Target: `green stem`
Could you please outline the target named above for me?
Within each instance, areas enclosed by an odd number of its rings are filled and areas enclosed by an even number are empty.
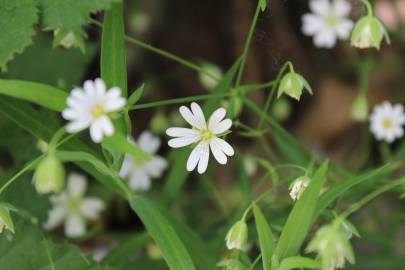
[[[282,75],[287,67],[289,66],[291,71],[294,72],[294,69],[290,61],[287,61],[282,67],[278,73],[275,82],[272,86],[272,88],[270,92],[266,101],[264,109],[263,108],[264,114],[260,116],[259,121],[257,128],[259,130],[261,130],[262,127],[264,122],[264,115],[267,114],[270,108],[272,100],[273,100],[274,94],[276,90],[277,85],[278,85]]]
[[[258,1],[255,13],[249,30],[247,39],[245,43],[242,55],[241,63],[240,67],[238,71],[237,77],[235,85],[235,88],[238,88],[241,82],[242,77],[246,62],[249,50],[253,35],[257,22],[260,11],[260,1]]]
[[[166,100],[148,103],[138,104],[130,108],[129,111],[134,110],[145,109],[164,106],[178,104],[186,103],[194,101],[213,99],[231,96],[234,93],[230,92],[224,93],[218,93],[203,95],[199,95],[187,97]],[[256,91],[270,86],[276,83],[272,81],[262,84],[255,84],[242,86],[239,88],[242,93],[246,93]]]
[[[387,184],[367,195],[360,200],[353,204],[340,215],[343,219],[347,219],[348,216],[353,213],[357,211],[362,207],[372,200],[377,197],[381,194],[399,185],[404,185],[405,183],[405,177],[403,177],[398,180],[392,183]]]
[[[193,70],[199,73],[201,73],[217,81],[220,81],[221,79],[210,73],[206,70],[195,64],[187,60],[176,55],[163,50],[153,46],[135,38],[125,35],[125,37],[124,37],[126,41],[142,48],[148,50],[165,58],[169,59]],[[102,23],[94,19],[90,19],[90,22],[97,26],[101,28],[104,27]]]
[[[364,5],[365,5],[367,10],[368,16],[373,16],[373,9],[371,5],[368,0],[361,0]]]

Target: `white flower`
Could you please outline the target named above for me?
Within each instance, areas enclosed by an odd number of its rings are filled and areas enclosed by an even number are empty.
[[[62,116],[67,120],[71,121],[66,128],[68,132],[73,133],[78,132],[86,128],[90,127],[90,135],[93,141],[97,143],[101,142],[104,136],[111,136],[114,132],[114,126],[108,114],[120,110],[125,105],[126,101],[125,99],[121,97],[121,91],[119,87],[114,87],[106,91],[106,86],[103,80],[98,78],[94,81],[88,80],[84,82],[84,89],[74,88],[67,100],[68,108],[62,112]]]
[[[291,190],[290,193],[290,197],[295,201],[299,199],[305,190],[308,186],[310,182],[310,179],[307,177],[305,176],[297,178],[290,186],[289,189]]]
[[[157,178],[161,176],[163,171],[167,168],[167,161],[162,157],[155,155],[160,146],[160,142],[159,138],[154,136],[148,131],[143,131],[140,135],[137,142],[138,146],[145,152],[151,156],[151,159],[146,161],[144,160],[136,160],[132,155],[126,155],[120,173],[121,177],[129,179],[129,185],[132,190],[143,190],[145,191],[150,189],[151,183],[151,178]]]
[[[312,36],[315,46],[319,48],[331,48],[335,46],[337,39],[346,40],[349,38],[353,26],[353,22],[347,18],[349,16],[351,9],[350,3],[345,0],[333,0],[333,3],[328,0],[310,0],[310,8],[312,13],[303,14],[302,21],[303,25],[302,30],[305,35]]]
[[[65,234],[70,237],[78,237],[84,235],[86,231],[86,219],[90,220],[94,220],[98,218],[100,213],[105,207],[103,201],[95,197],[89,197],[83,198],[87,187],[87,182],[84,176],[76,173],[71,173],[68,178],[67,190],[56,196],[52,196],[51,200],[53,207],[48,213],[48,219],[43,228],[50,230],[58,226],[64,222]]]
[[[384,140],[389,143],[393,142],[396,139],[402,137],[404,132],[402,127],[405,123],[405,116],[403,106],[399,104],[393,105],[385,100],[382,104],[375,106],[373,111],[370,117],[370,129],[373,134],[377,140]]]
[[[221,164],[227,164],[227,156],[232,156],[234,153],[233,147],[224,140],[217,137],[219,136],[231,128],[233,122],[229,119],[224,119],[227,111],[223,108],[216,109],[210,117],[207,125],[202,109],[197,103],[193,102],[191,105],[191,110],[185,106],[181,106],[179,110],[182,116],[192,127],[192,129],[188,128],[173,127],[166,130],[166,134],[175,138],[168,141],[169,146],[176,148],[183,147],[195,143],[197,144],[189,156],[187,163],[187,170],[190,171],[194,170],[198,163],[198,172],[201,174],[205,172],[208,165],[210,148],[216,160]]]

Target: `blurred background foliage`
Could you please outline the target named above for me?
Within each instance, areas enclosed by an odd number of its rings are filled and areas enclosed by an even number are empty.
[[[405,67],[405,30],[403,21],[389,28],[392,40],[392,46],[385,46],[379,51],[361,51],[351,48],[347,42],[341,42],[334,50],[315,49],[311,39],[301,34],[301,15],[308,11],[308,3],[304,0],[269,0],[269,7],[260,17],[247,62],[244,83],[261,83],[274,79],[285,60],[293,61],[296,69],[308,79],[314,90],[314,96],[305,95],[300,103],[282,98],[274,104],[272,114],[308,148],[320,158],[329,157],[335,163],[346,167],[354,174],[382,163],[385,159],[380,153],[380,145],[374,141],[368,129],[368,124],[354,121],[350,113],[352,104],[357,95],[364,62],[370,63],[367,72],[369,107],[386,99],[396,103],[404,103]],[[125,2],[126,34],[198,63],[215,63],[224,73],[241,53],[257,1],[208,0],[204,1],[131,0]],[[229,138],[240,150],[227,167],[213,166],[204,176],[190,175],[182,191],[172,203],[171,208],[176,217],[192,227],[215,248],[224,246],[223,239],[211,238],[212,231],[220,227],[225,231],[241,213],[240,205],[245,205],[275,178],[249,156],[266,157],[256,138],[247,138],[234,135]],[[81,85],[84,80],[99,77],[100,29],[91,23],[84,27],[88,37],[84,42],[85,52],[78,49],[52,48],[53,34],[36,29],[32,44],[8,63],[1,73],[1,78],[22,79],[50,84],[69,91],[74,86]],[[387,193],[354,215],[351,220],[363,237],[354,239],[357,264],[346,269],[403,269],[405,262],[405,206],[395,193]],[[127,261],[110,253],[105,259],[117,269],[128,269],[136,261],[138,269],[166,269],[161,256],[149,237],[142,233],[142,225],[124,201],[112,195],[93,181],[89,191],[110,202],[103,221],[87,237],[76,241],[87,254],[110,249],[119,243],[126,243],[119,254],[128,254]],[[127,43],[128,86],[131,91],[145,82],[146,86],[141,103],[208,93],[200,82],[197,74],[171,61],[131,44]],[[8,179],[24,164],[40,153],[36,139],[17,127],[4,117],[0,117],[0,183]],[[165,141],[164,130],[169,126],[181,124],[176,105],[130,112],[135,136],[145,129],[151,129]],[[43,221],[50,206],[48,198],[37,194],[31,183],[31,173],[10,186],[3,198],[21,208],[25,209]],[[265,200],[263,211],[268,214],[273,229],[278,232],[287,217],[291,202],[285,185]],[[341,208],[355,201],[375,184],[369,181],[350,193]],[[151,195],[156,201],[166,202],[161,190],[167,180],[166,176],[154,181]],[[280,171],[280,181],[288,183],[302,173],[298,171]],[[246,110],[239,117],[240,121],[252,126],[256,125],[257,117]],[[250,96],[263,107],[267,91],[257,91]],[[363,11],[359,1],[353,1],[352,17],[357,19]],[[390,146],[393,153],[404,144],[403,139]],[[161,156],[170,153],[164,142]],[[262,187],[256,188],[259,178],[264,178]],[[97,12],[92,18],[101,20],[103,15]],[[168,160],[173,161],[178,157],[172,153]],[[70,170],[78,170],[71,165]]]

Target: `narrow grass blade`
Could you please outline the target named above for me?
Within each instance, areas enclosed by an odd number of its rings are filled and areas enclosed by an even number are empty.
[[[287,219],[286,223],[283,228],[282,232],[275,251],[276,258],[280,261],[288,257],[297,255],[302,244],[312,223],[312,219],[318,200],[321,189],[325,179],[328,167],[328,163],[326,160],[315,173],[313,178],[301,197],[295,204]]]
[[[155,203],[143,196],[134,196],[130,201],[130,205],[140,218],[151,236],[159,247],[168,265],[171,270],[195,270],[196,268],[189,253],[186,248],[185,245],[169,220],[165,215],[164,211],[158,207]]]
[[[266,219],[262,212],[258,206],[254,205],[253,210],[256,226],[257,231],[260,245],[261,255],[262,253],[263,269],[266,270],[270,270],[271,264],[271,259],[275,246],[275,240],[270,227],[266,220]]]

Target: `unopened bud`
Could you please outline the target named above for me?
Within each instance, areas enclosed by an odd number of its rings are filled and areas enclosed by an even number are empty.
[[[49,154],[41,161],[37,167],[33,178],[36,189],[38,193],[43,194],[53,192],[58,193],[63,187],[65,179],[65,172],[62,164],[53,154]]]
[[[312,90],[308,83],[303,76],[294,72],[295,71],[290,71],[289,73],[285,74],[281,80],[278,90],[277,98],[278,96],[278,98],[284,93],[289,96],[299,101],[302,94],[303,90],[307,90],[312,96]]]
[[[226,244],[228,249],[237,249],[241,250],[246,243],[247,242],[248,230],[246,222],[244,220],[240,220],[233,225],[227,234],[225,240],[226,240]]]

